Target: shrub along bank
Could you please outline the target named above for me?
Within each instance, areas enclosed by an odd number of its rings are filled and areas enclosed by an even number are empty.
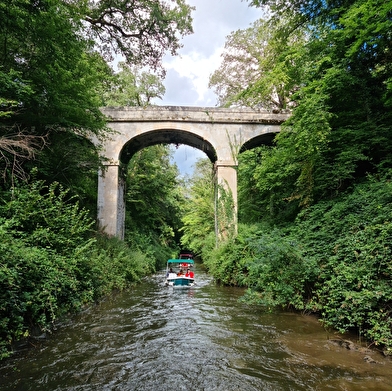
[[[249,287],[245,299],[266,308],[279,307],[311,312],[319,314],[324,324],[341,332],[356,331],[364,338],[383,349],[385,354],[392,354],[392,184],[389,178],[377,179],[370,177],[366,182],[355,186],[350,193],[343,194],[337,199],[321,202],[302,211],[294,222],[276,228],[269,225],[239,226],[239,236],[209,253],[204,251],[204,262],[217,280],[223,283]]]
[[[78,310],[84,305],[100,298],[114,289],[123,289],[155,269],[155,261],[151,254],[131,249],[124,243],[117,240],[98,236],[93,229],[93,222],[88,216],[88,212],[80,208],[62,187],[55,183],[48,187],[44,186],[42,182],[35,182],[30,185],[21,186],[1,194],[3,201],[0,207],[0,359],[10,355],[12,342],[29,336],[32,329],[38,326],[41,331],[50,331],[55,321],[64,314]]]

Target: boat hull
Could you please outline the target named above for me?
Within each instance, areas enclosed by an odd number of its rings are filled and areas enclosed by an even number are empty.
[[[193,286],[194,284],[194,280],[193,278],[185,277],[178,277],[174,278],[171,278],[166,280],[166,285],[171,286]]]

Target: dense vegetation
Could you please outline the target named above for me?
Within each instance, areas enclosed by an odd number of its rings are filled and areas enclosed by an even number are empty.
[[[63,189],[61,185],[54,183],[47,189],[40,180],[28,185],[21,185],[11,191],[2,193],[3,202],[0,208],[1,261],[0,268],[0,311],[1,315],[0,330],[0,356],[7,356],[10,343],[35,331],[40,333],[50,331],[55,321],[62,315],[79,310],[85,304],[96,300],[116,289],[122,289],[155,269],[155,261],[149,254],[133,251],[124,243],[96,235],[93,230],[94,221],[89,218],[87,210],[80,209],[78,203],[72,202],[67,191]]]
[[[392,227],[391,191],[392,159],[392,2],[372,0],[315,1],[253,0],[252,5],[270,7],[271,16],[245,30],[234,32],[228,37],[221,67],[211,76],[210,85],[216,89],[221,104],[227,106],[249,106],[277,111],[290,109],[292,114],[273,144],[247,151],[239,156],[239,234],[214,249],[210,239],[211,231],[197,241],[192,241],[192,225],[188,222],[185,228],[187,244],[202,256],[211,273],[222,283],[248,287],[247,300],[259,304],[267,310],[278,307],[317,313],[325,325],[341,331],[354,330],[388,354],[392,354],[392,263],[391,259]],[[206,175],[204,183],[212,183]],[[199,199],[197,193],[190,196]]]
[[[84,137],[88,132],[104,138],[107,130],[99,107],[106,104],[145,105],[163,94],[161,60],[164,51],[177,52],[180,36],[191,32],[190,8],[181,0],[171,2],[139,0],[130,3],[121,1],[12,0],[0,2],[0,168],[2,173],[0,215],[0,357],[7,357],[12,342],[33,332],[49,331],[56,320],[111,291],[124,288],[160,265],[180,242],[202,256],[211,273],[222,283],[248,287],[246,299],[268,310],[279,306],[319,314],[325,325],[342,331],[355,330],[389,354],[392,350],[391,176],[392,172],[392,0],[314,0],[251,0],[253,6],[269,6],[272,16],[228,37],[222,65],[209,79],[224,106],[248,106],[278,111],[291,109],[292,114],[271,146],[263,146],[239,155],[239,233],[216,246],[214,208],[224,211],[224,200],[215,198],[212,169],[208,161],[200,161],[193,181],[185,187],[170,162],[170,149],[157,145],[135,154],[126,171],[127,189],[126,241],[121,243],[95,232],[96,174],[101,163],[98,150]],[[107,62],[117,53],[126,60],[115,74]],[[157,70],[158,74],[141,71],[145,65]]]
[[[134,243],[137,249],[144,253],[149,253],[156,261],[156,266],[162,267],[166,265],[166,260],[179,253],[181,218],[185,203],[183,179],[179,179],[179,175],[177,167],[171,163],[171,151],[168,146],[156,145],[144,149],[134,155],[129,164],[127,173],[126,208],[126,226],[125,241],[130,244]]]
[[[180,45],[180,38],[192,32],[190,13],[192,9],[181,0],[171,2],[139,0],[131,2],[99,0],[95,2],[59,0],[0,0],[0,235],[0,359],[10,354],[12,343],[31,334],[50,331],[57,320],[64,315],[78,310],[87,303],[97,300],[114,289],[123,289],[156,269],[162,261],[157,255],[176,249],[176,241],[171,239],[178,231],[178,209],[173,203],[168,210],[169,216],[161,216],[160,205],[151,203],[143,208],[132,208],[135,203],[144,199],[153,182],[165,182],[166,187],[161,189],[160,201],[177,191],[176,169],[168,164],[169,148],[152,149],[137,155],[144,161],[144,178],[137,178],[143,174],[131,163],[128,173],[129,190],[127,202],[129,209],[127,220],[129,227],[127,241],[121,242],[96,231],[97,173],[102,162],[99,153],[86,136],[94,134],[99,138],[107,136],[105,120],[99,108],[106,105],[147,105],[153,97],[161,97],[164,92],[161,60],[166,51],[175,54]],[[115,55],[123,59],[117,73],[109,66]],[[140,193],[135,195],[138,182],[144,181]],[[163,162],[168,165],[163,173],[158,168]],[[145,170],[157,158],[155,169]],[[165,223],[156,230],[157,221]]]

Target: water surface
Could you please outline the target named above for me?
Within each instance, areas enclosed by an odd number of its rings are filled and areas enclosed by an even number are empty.
[[[337,336],[329,335],[314,317],[288,313],[265,314],[238,301],[244,292],[240,289],[216,286],[206,273],[197,272],[198,285],[190,288],[163,286],[163,272],[148,278],[131,290],[115,295],[77,316],[67,325],[62,326],[44,342],[37,342],[37,347],[23,352],[0,364],[0,390],[41,391],[122,390],[170,391],[177,390],[207,391],[300,390],[392,390],[392,362],[376,352],[348,350],[329,341]]]

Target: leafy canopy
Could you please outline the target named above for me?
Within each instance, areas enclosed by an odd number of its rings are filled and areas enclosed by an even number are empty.
[[[146,71],[142,71],[136,67],[131,67],[122,61],[119,65],[120,71],[113,76],[113,80],[110,86],[104,93],[104,100],[105,106],[146,106],[151,104],[151,100],[155,98],[161,99],[165,92],[165,88],[161,80],[158,76]]]
[[[149,67],[163,75],[161,60],[166,51],[175,54],[180,46],[180,38],[192,32],[191,8],[182,0],[169,1],[163,0],[138,0],[130,2],[119,0],[99,0],[95,1],[77,0],[9,0],[0,4],[0,146],[4,152],[0,157],[1,168],[5,171],[16,161],[18,170],[11,172],[8,176],[21,172],[24,159],[33,157],[35,149],[45,145],[45,138],[51,132],[67,131],[79,134],[90,132],[101,133],[105,131],[105,120],[99,108],[105,104],[103,91],[110,90],[113,73],[107,62],[122,57],[130,67]],[[163,91],[157,80],[142,74],[143,86],[137,95],[148,102],[152,96],[159,96]],[[153,92],[148,91],[150,87],[154,88]]]
[[[285,109],[291,106],[292,95],[297,89],[301,79],[301,68],[305,66],[304,58],[301,54],[301,48],[305,41],[305,33],[304,29],[298,29],[288,37],[282,36],[281,32],[288,20],[284,19],[276,24],[266,20],[260,19],[249,28],[244,30],[237,30],[226,38],[225,50],[222,55],[222,65],[210,77],[209,86],[214,88],[221,106],[245,106],[257,108],[280,110]]]

